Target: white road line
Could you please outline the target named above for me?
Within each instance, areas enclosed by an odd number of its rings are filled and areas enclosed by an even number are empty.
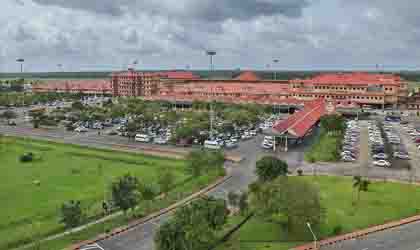
[[[101,250],[105,250],[105,249],[101,247],[97,242],[96,244],[97,248],[99,248]]]

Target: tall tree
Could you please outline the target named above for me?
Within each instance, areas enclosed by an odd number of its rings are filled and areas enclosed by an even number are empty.
[[[151,204],[157,193],[158,193],[156,189],[153,185],[143,183],[139,185],[140,189],[140,192],[142,200],[144,200],[146,205],[146,211],[147,213],[150,209]]]
[[[275,157],[271,156],[266,156],[257,161],[256,166],[256,173],[260,181],[265,182],[271,181],[275,179],[279,176],[286,176],[288,172],[288,167],[287,163]]]
[[[139,201],[140,194],[139,189],[139,185],[140,185],[139,181],[136,177],[129,174],[127,174],[112,183],[111,188],[112,197],[114,204],[124,211],[125,214],[129,209],[134,209]]]
[[[257,183],[258,188],[254,186],[251,190],[250,202],[252,210],[260,217],[275,222],[297,236],[310,237],[307,233],[306,228],[306,223],[309,222],[312,226],[314,230],[318,230],[325,215],[325,210],[321,205],[319,191],[317,187],[301,178],[296,178],[280,177],[273,181],[266,183]]]
[[[353,179],[353,188],[357,190],[357,202],[358,204],[360,200],[360,194],[362,191],[367,192],[368,190],[369,184],[370,186],[370,181],[360,176],[354,176]],[[357,203],[355,202],[353,201],[353,204]]]
[[[160,227],[155,237],[156,247],[157,250],[207,250],[216,238],[216,230],[218,230],[226,223],[227,215],[227,210],[225,201],[206,197],[205,199],[196,200],[189,204],[177,210],[172,218]]]

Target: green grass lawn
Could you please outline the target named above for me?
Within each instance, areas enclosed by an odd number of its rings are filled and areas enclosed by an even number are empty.
[[[65,202],[72,199],[81,201],[89,216],[101,214],[101,202],[103,198],[105,189],[109,190],[110,183],[116,178],[128,173],[135,175],[142,181],[148,183],[156,183],[161,167],[166,167],[173,170],[177,189],[190,185],[191,179],[185,170],[185,161],[147,156],[137,154],[90,149],[76,146],[45,142],[41,141],[6,138],[0,145],[0,170],[2,178],[0,185],[0,244],[0,249],[11,247],[34,237],[33,222],[40,223],[40,235],[46,235],[62,231],[63,227],[59,222],[59,208]],[[38,159],[29,163],[21,163],[18,157],[26,152],[33,152]],[[33,181],[39,181],[40,185],[35,185]],[[211,181],[208,177],[204,182]],[[97,166],[102,166],[102,170]]]
[[[321,133],[319,139],[311,146],[310,150],[305,153],[305,160],[309,162],[334,162],[339,160],[339,154],[338,150],[342,140],[342,136],[332,135],[328,135],[325,133]]]
[[[292,178],[303,178],[319,186],[323,206],[326,208],[326,219],[319,234],[320,238],[325,238],[334,235],[333,230],[337,225],[341,225],[343,230],[341,233],[346,233],[391,221],[420,214],[420,187],[403,184],[377,182],[370,185],[368,192],[361,193],[361,199],[357,206],[352,205],[353,194],[352,179],[345,177],[289,177]],[[289,242],[287,238],[279,225],[264,220],[255,216],[236,232],[228,242],[220,246],[218,250],[236,249],[255,250],[271,249],[282,250],[286,250],[306,242]]]

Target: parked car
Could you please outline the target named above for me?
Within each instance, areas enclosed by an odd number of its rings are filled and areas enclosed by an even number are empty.
[[[385,167],[390,167],[391,165],[391,163],[385,160],[377,160],[379,161],[375,161],[372,163],[376,166]]]
[[[7,124],[10,126],[16,126],[16,122],[12,120],[9,120]]]
[[[108,135],[117,135],[118,133],[118,132],[114,130],[111,130],[106,133]]]
[[[206,140],[204,143],[204,148],[210,149],[214,149],[216,150],[221,149],[221,146],[218,141],[214,140]]]
[[[230,149],[238,147],[238,143],[231,140],[230,140],[226,142],[225,147],[228,149]]]
[[[379,159],[382,160],[388,159],[388,155],[384,153],[379,153],[374,155],[373,154],[373,158],[377,160]]]
[[[149,135],[145,134],[136,134],[135,139],[135,141],[140,142],[148,143],[151,142],[152,138]]]
[[[409,160],[410,158],[408,154],[403,152],[394,152],[393,156],[396,158],[404,160]]]
[[[161,145],[169,143],[167,142],[169,141],[165,138],[159,137],[155,137],[153,141],[155,144],[159,144]]]
[[[78,127],[73,131],[80,133],[89,131],[88,130],[88,129],[82,126],[80,126]]]
[[[352,162],[356,160],[356,159],[351,156],[347,155],[346,155],[342,157],[342,160],[346,162]]]

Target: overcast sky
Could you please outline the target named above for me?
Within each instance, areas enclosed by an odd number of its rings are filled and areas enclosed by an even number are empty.
[[[1,0],[2,8],[0,19],[0,72],[18,71],[17,58],[25,58],[25,71],[56,71],[61,63],[63,71],[96,70],[119,70],[128,66],[132,61],[138,60],[138,69],[186,69],[188,64],[191,69],[208,69],[208,59],[203,51],[210,49],[217,51],[215,69],[264,69],[268,67],[281,70],[330,69],[375,69],[376,64],[384,65],[385,69],[411,69],[420,68],[420,1],[410,0],[205,0]],[[273,58],[280,60],[277,64],[273,64]]]

